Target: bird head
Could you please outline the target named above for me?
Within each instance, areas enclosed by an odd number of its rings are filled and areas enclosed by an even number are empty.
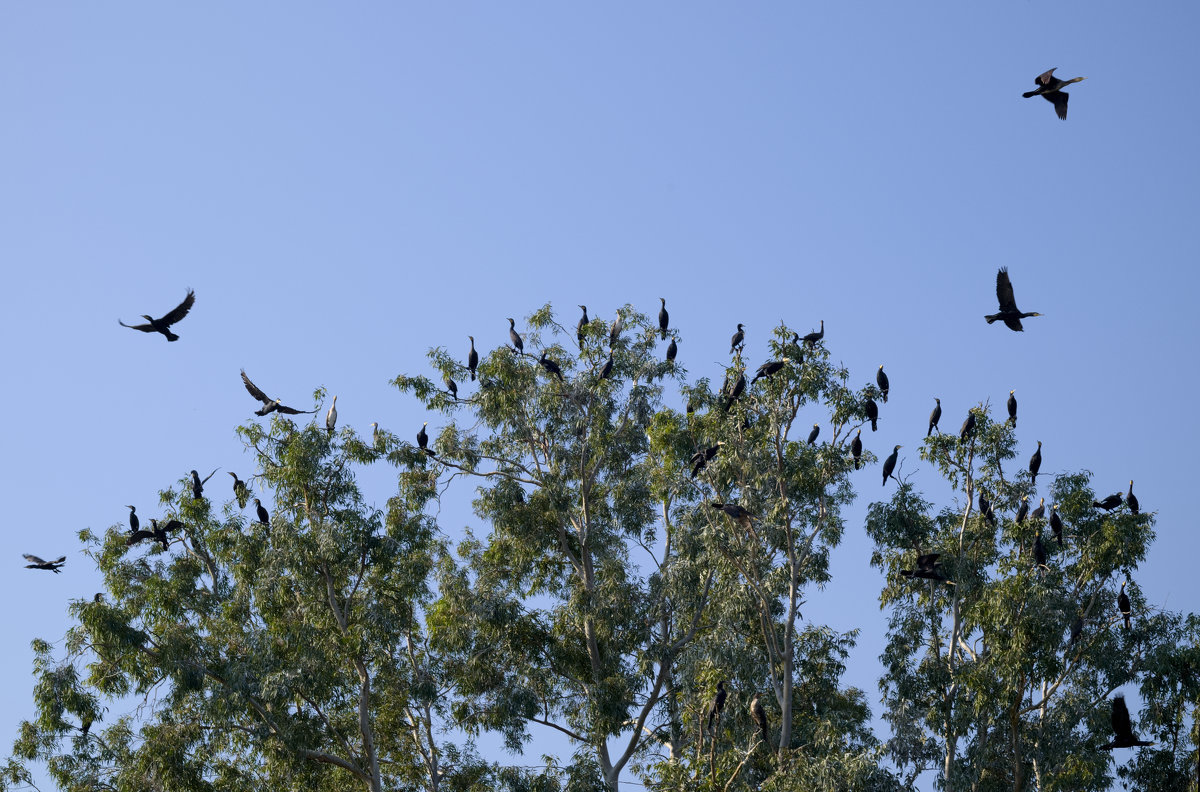
[[[474,337],[469,335],[468,337],[473,344],[474,338]]]
[[[253,501],[256,505],[261,505],[261,503],[259,498],[254,498]]]
[[[131,509],[131,511],[136,511],[136,507],[132,505],[128,505],[125,507]]]
[[[1028,501],[1028,495],[1026,495],[1022,496],[1022,498],[1023,503]]]
[[[935,401],[939,406],[940,404],[940,398],[935,397]]]
[[[742,331],[744,326],[743,325],[742,323],[738,323],[737,325],[737,329],[740,331]]]
[[[511,327],[516,324],[515,323],[513,318],[507,318],[507,322],[508,320],[510,323],[510,327]]]
[[[425,428],[427,426],[428,422],[424,422],[423,424],[423,428]]]
[[[894,448],[894,453],[904,446],[901,445],[896,445]]]
[[[1038,440],[1037,443],[1039,449],[1040,449],[1042,445],[1042,441]]]
[[[579,304],[579,306],[585,313],[587,309],[586,306],[586,305]]]
[[[883,365],[882,363],[879,367],[880,370],[882,370],[884,366]]]
[[[1014,395],[1015,394],[1015,390],[1010,390],[1010,395]]]
[[[228,474],[236,480],[237,480],[237,478],[236,473],[232,472],[228,472]]]
[[[661,297],[660,296],[660,301],[663,307],[665,308],[665,298]]]

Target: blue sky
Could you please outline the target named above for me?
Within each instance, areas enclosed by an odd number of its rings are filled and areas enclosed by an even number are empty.
[[[1197,318],[1197,94],[1196,5],[1104,3],[743,4],[665,3],[584,8],[576,4],[6,4],[0,7],[0,250],[6,281],[0,295],[9,419],[0,479],[10,527],[0,538],[3,635],[0,750],[8,751],[17,719],[32,713],[29,640],[62,637],[68,600],[99,590],[74,534],[125,522],[127,502],[154,516],[157,492],[191,469],[253,472],[233,429],[254,407],[237,378],[242,366],[267,392],[304,407],[318,385],[338,394],[341,421],[367,432],[372,420],[406,438],[426,419],[386,383],[398,373],[426,373],[428,347],[491,349],[505,342],[507,322],[551,300],[570,326],[581,302],[604,318],[626,302],[652,314],[663,295],[683,336],[679,358],[695,376],[717,376],[736,322],[745,322],[750,365],[765,358],[768,332],[782,319],[803,332],[825,319],[828,345],[864,385],[884,363],[893,389],[868,448],[882,455],[901,442],[903,470],[938,502],[947,494],[915,455],[936,395],[953,430],[974,403],[1018,393],[1022,461],[1042,439],[1045,473],[1091,469],[1099,492],[1118,491],[1133,477],[1143,509],[1157,511],[1159,539],[1138,577],[1153,604],[1200,610],[1193,511]],[[874,695],[884,624],[860,516],[880,492],[877,468],[865,471],[828,589],[811,595],[807,617],[864,633],[848,680]],[[1021,335],[988,325],[996,267],[1009,266],[1021,307],[1042,312]],[[175,345],[116,325],[172,308],[192,286],[198,299]],[[1048,67],[1090,79],[1071,88],[1070,120],[1058,122],[1048,102],[1020,97]],[[23,570],[21,553],[71,557],[62,576]],[[449,530],[477,520],[466,509],[443,511]],[[381,505],[391,491],[384,471],[367,494]]]

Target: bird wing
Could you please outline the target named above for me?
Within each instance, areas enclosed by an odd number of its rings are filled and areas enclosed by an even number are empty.
[[[1123,696],[1119,696],[1113,699],[1111,720],[1114,733],[1117,737],[1119,742],[1126,740],[1131,741],[1137,739],[1133,734],[1129,712],[1125,703]]]
[[[242,369],[241,374],[242,380],[248,392],[256,399],[265,404],[270,404],[272,400],[250,380]]]
[[[194,291],[189,288],[186,296],[182,302],[171,311],[162,317],[159,321],[168,325],[171,325],[178,322],[186,316],[195,302],[195,298]]]
[[[47,562],[40,558],[34,555],[28,554],[23,554],[23,557],[28,561],[34,564],[46,564]]]
[[[155,332],[155,328],[151,324],[130,325],[126,324],[122,321],[118,320],[119,324],[124,327],[137,330],[144,332]]]
[[[219,467],[216,469],[201,481],[201,485],[207,482],[215,473],[219,471]]]
[[[940,553],[933,553],[918,556],[916,563],[919,569],[927,571],[933,571],[937,565],[937,560],[940,556]]]
[[[1069,96],[1070,95],[1062,91],[1054,91],[1041,94],[1045,99],[1053,104],[1057,115],[1060,120],[1065,120],[1067,116],[1067,111]]]
[[[318,410],[303,411],[280,404],[276,408],[277,411],[281,413],[291,415],[316,413]]]
[[[998,270],[996,282],[996,292],[999,305],[1001,312],[1020,312],[1016,305],[1012,284],[1006,267],[1002,267]]]
[[[1035,78],[1035,83],[1044,86],[1049,84],[1054,79],[1053,74],[1057,67],[1054,67]]]

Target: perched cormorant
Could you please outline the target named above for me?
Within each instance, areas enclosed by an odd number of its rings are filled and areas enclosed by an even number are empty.
[[[560,382],[565,382],[560,368],[557,363],[547,357],[546,351],[543,351],[538,361],[543,368],[549,373],[557,377]]]
[[[1015,391],[1011,389],[1007,402],[1007,410],[1010,424],[1015,428],[1017,420],[1017,401],[1015,398]]]
[[[701,450],[692,455],[689,461],[692,466],[691,478],[695,478],[701,470],[705,468],[707,464],[718,452],[720,448],[724,443],[722,440],[715,445]]]
[[[751,381],[752,385],[760,379],[770,377],[782,369],[785,364],[785,360],[772,360],[764,363],[758,368],[755,375]]]
[[[194,291],[189,288],[186,296],[182,302],[168,313],[156,320],[149,315],[141,315],[148,323],[137,325],[128,325],[118,319],[122,326],[144,332],[158,332],[165,336],[168,342],[178,341],[179,336],[170,331],[170,327],[184,318],[189,312],[195,301]]]
[[[132,505],[127,506],[131,511],[129,517],[130,533],[136,532],[139,530],[140,522],[136,514],[136,507]]]
[[[614,360],[612,351],[610,348],[610,353],[603,367],[599,376],[599,379],[607,379],[611,373],[614,365]]]
[[[730,385],[727,380],[726,387],[728,391],[724,404],[724,410],[727,411],[732,405],[744,392],[746,385],[746,381],[743,373],[739,372],[737,379]]]
[[[256,399],[265,405],[254,413],[260,417],[276,411],[282,414],[292,415],[299,414],[309,414],[317,412],[317,410],[305,411],[292,408],[281,404],[279,400],[270,398],[249,379],[243,369],[240,375],[247,391]]]
[[[617,316],[610,328],[609,339],[610,337],[610,348],[615,346],[619,338],[623,328],[623,318],[618,310]]]
[[[1082,634],[1084,623],[1084,618],[1080,614],[1073,622],[1070,629],[1069,646],[1073,647],[1078,641]]]
[[[941,564],[938,560],[940,556],[939,552],[919,555],[916,560],[916,570],[900,570],[900,574],[906,578],[916,578],[943,581],[948,580],[940,572]]]
[[[751,514],[737,504],[732,503],[712,502],[709,507],[723,512],[744,527],[749,528],[751,524]]]
[[[883,369],[883,365],[881,364],[877,372],[876,378],[877,384],[881,392],[882,400],[886,404],[888,400],[889,386],[889,381],[887,376]]]
[[[468,368],[471,382],[476,380],[476,370],[478,365],[479,357],[474,345],[474,337],[469,335],[470,344],[470,348],[468,356]]]
[[[1040,440],[1037,443],[1037,449],[1030,458],[1028,467],[1031,474],[1031,483],[1036,487],[1036,478],[1038,474],[1042,460],[1041,448],[1042,444]]]
[[[270,526],[269,518],[269,514],[266,508],[262,504],[259,498],[255,498],[254,502],[256,506],[256,512],[259,522],[265,526]]]
[[[860,460],[862,452],[861,429],[859,429],[851,443],[851,451],[854,461],[855,470],[860,469]]]
[[[1130,629],[1131,625],[1131,603],[1129,598],[1125,591],[1126,582],[1122,582],[1117,599],[1117,604],[1119,612],[1124,616],[1124,625],[1126,630]]]
[[[824,331],[823,318],[820,322],[820,330],[817,332],[811,332],[803,337],[803,341],[807,346],[811,347],[824,338]]]
[[[1041,498],[1038,507],[1034,509],[1031,515],[1032,519],[1039,520],[1045,517],[1045,513],[1044,502],[1044,498]]]
[[[764,742],[769,742],[769,736],[768,723],[765,711],[760,702],[760,696],[756,692],[750,703],[749,708],[752,719],[759,728],[762,733]]]
[[[514,319],[508,318],[510,325],[509,335],[513,346],[519,354],[523,354],[523,342],[522,338],[515,329],[515,324]]]
[[[942,413],[942,408],[940,404],[940,398],[935,398],[935,407],[930,414],[927,432],[927,437],[929,437],[933,429],[937,428],[940,435],[940,427],[938,426]]]
[[[668,362],[672,362],[676,359],[677,351],[676,339],[672,338],[666,352],[666,359]]]
[[[382,445],[383,438],[377,422],[372,422],[371,425],[373,430],[372,437],[372,444],[374,448],[378,449],[378,447]]]
[[[715,722],[719,722],[725,704],[727,693],[724,687],[724,681],[718,681],[717,686],[717,690],[708,710],[707,732],[711,733]]]
[[[991,503],[987,498],[984,492],[981,490],[978,497],[979,505],[979,510],[989,524],[994,526],[996,521],[995,516],[994,509]]]
[[[327,412],[326,421],[326,425],[327,431],[330,437],[334,432],[336,427],[337,415],[336,403],[337,399],[337,395],[334,395],[332,405]]]
[[[1082,81],[1086,77],[1078,77],[1066,80],[1052,76],[1057,67],[1054,67],[1035,78],[1035,83],[1039,86],[1035,90],[1022,93],[1023,98],[1029,98],[1040,95],[1053,104],[1057,115],[1060,120],[1066,120],[1069,97],[1062,89],[1071,84]]]
[[[744,327],[742,323],[737,323],[737,330],[731,338],[731,347],[730,352],[731,354],[744,344]]]
[[[996,291],[999,304],[999,313],[984,316],[989,325],[997,321],[1003,321],[1007,327],[1014,331],[1023,331],[1021,319],[1031,317],[1042,316],[1036,312],[1021,312],[1016,305],[1012,286],[1006,267],[1001,267],[998,272],[996,282]]]
[[[1138,500],[1133,492],[1133,480],[1130,480],[1130,484],[1126,500],[1132,514],[1136,515],[1139,514],[1139,508],[1140,508]]]
[[[428,436],[426,430],[427,422],[424,422],[416,437],[419,448],[429,454],[431,453],[427,446],[428,442]]]
[[[815,444],[820,432],[819,424],[814,423],[813,427],[811,431],[808,436],[807,443],[809,445]]]
[[[665,306],[665,298],[660,298],[661,306],[658,316],[658,320],[662,339],[666,340],[669,324],[669,314]]]
[[[1033,547],[1033,552],[1035,561],[1038,568],[1044,569],[1048,570],[1046,553],[1041,534],[1041,529],[1039,528],[1035,537],[1035,541]]]
[[[972,435],[976,427],[976,419],[974,411],[971,410],[961,427],[960,432],[960,441],[965,441]]]
[[[193,469],[190,473],[192,480],[192,490],[194,499],[200,499],[203,495],[203,486],[215,473],[219,471],[219,466],[201,481],[197,471]]]
[[[232,487],[240,508],[245,508],[249,497],[249,491],[245,483],[237,477],[235,472],[227,472],[233,479]]]
[[[39,569],[51,571],[57,574],[59,572],[59,568],[65,564],[66,556],[63,556],[53,561],[46,561],[39,557],[29,554],[23,554],[23,557],[30,562],[26,567],[32,569]]]
[[[892,475],[898,459],[898,452],[902,445],[895,445],[892,453],[885,460],[883,466],[883,486],[886,486],[888,479],[893,477]]]
[[[1061,518],[1057,512],[1057,504],[1052,504],[1051,513],[1049,520],[1050,527],[1060,548],[1064,547],[1063,534],[1063,524]]]
[[[577,325],[577,337],[580,350],[583,349],[585,337],[585,331],[589,323],[589,319],[587,313],[587,309],[585,305],[579,305],[583,313]]]
[[[1122,501],[1122,495],[1118,492],[1105,497],[1102,501],[1094,501],[1092,505],[1096,508],[1100,508],[1106,511],[1110,511],[1118,507]]]
[[[1111,723],[1115,739],[1109,743],[1099,746],[1101,750],[1111,750],[1117,748],[1140,747],[1153,745],[1152,741],[1139,740],[1133,730],[1130,715],[1124,700],[1124,696],[1119,694],[1113,699],[1112,706]]]
[[[870,420],[872,431],[877,431],[878,406],[874,400],[868,397],[865,404],[865,409],[866,417]]]
[[[1029,507],[1027,495],[1021,497],[1021,502],[1015,519],[1016,525],[1021,525],[1028,513]]]

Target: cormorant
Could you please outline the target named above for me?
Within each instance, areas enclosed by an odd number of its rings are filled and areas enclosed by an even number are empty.
[[[927,432],[927,437],[929,437],[934,428],[938,428],[939,433],[940,435],[940,427],[938,426],[942,412],[942,408],[940,404],[940,398],[935,398],[935,407],[930,414]]]
[[[1062,89],[1071,84],[1082,81],[1086,77],[1078,77],[1066,80],[1052,76],[1057,67],[1054,67],[1035,78],[1035,82],[1039,87],[1032,91],[1025,92],[1021,95],[1026,98],[1040,95],[1053,104],[1057,115],[1060,120],[1066,120],[1069,97]]]
[[[509,335],[513,346],[519,354],[523,354],[523,341],[520,335],[516,332],[514,319],[508,318],[510,325]]]
[[[295,409],[281,404],[279,400],[270,398],[249,379],[242,369],[241,377],[247,391],[256,399],[265,405],[254,413],[259,416],[264,416],[272,412],[276,411],[282,414],[292,415],[299,414],[309,414],[317,412],[316,410],[307,411]]]
[[[557,377],[560,382],[564,382],[560,367],[552,360],[548,358],[545,351],[543,351],[538,361],[547,372]]]
[[[66,556],[63,556],[53,561],[46,561],[34,555],[28,554],[23,554],[23,557],[30,562],[26,567],[32,569],[39,569],[51,571],[57,574],[61,566],[65,565]]]
[[[724,410],[727,412],[732,405],[744,392],[746,385],[746,381],[743,373],[739,372],[738,376],[731,386],[727,382],[728,392],[724,404]]]
[[[874,400],[868,397],[865,404],[865,409],[866,417],[870,420],[872,431],[877,431],[878,406]]]
[[[1044,545],[1042,541],[1041,530],[1039,526],[1033,547],[1033,552],[1036,565],[1039,568],[1048,570],[1046,553]]]
[[[1084,625],[1084,620],[1080,614],[1073,622],[1070,629],[1069,646],[1073,647],[1078,641],[1081,636]]]
[[[851,444],[851,451],[854,461],[855,470],[860,469],[860,460],[862,452],[861,429],[859,429]]]
[[[232,487],[240,508],[245,508],[247,502],[249,498],[249,491],[245,483],[237,477],[235,472],[227,472],[233,479]]]
[[[658,316],[658,320],[662,339],[666,340],[669,324],[669,314],[665,306],[665,298],[660,298],[661,306]]]
[[[141,315],[148,323],[137,325],[128,325],[118,319],[122,326],[144,332],[158,332],[165,336],[168,342],[178,341],[179,336],[170,331],[170,327],[184,318],[189,312],[195,301],[194,291],[189,288],[186,296],[182,302],[168,313],[156,320],[149,315]]]
[[[1045,515],[1044,498],[1040,498],[1039,506],[1033,510],[1030,516],[1034,519],[1037,520],[1043,519]]]
[[[751,701],[749,706],[751,717],[762,733],[764,742],[769,742],[769,738],[768,723],[765,711],[760,702],[760,696],[756,692]]]
[[[610,353],[603,367],[599,376],[599,379],[607,379],[611,373],[614,365],[614,360],[612,351],[610,348]]]
[[[1011,389],[1007,402],[1007,410],[1010,424],[1015,428],[1017,420],[1017,401],[1015,398],[1015,391]]]
[[[378,448],[382,443],[383,438],[377,422],[372,422],[371,425],[373,430],[372,437],[372,443],[373,447]]]
[[[260,523],[265,526],[269,526],[269,514],[266,508],[261,503],[260,498],[255,498],[254,502],[256,506],[256,513]]]
[[[1022,496],[1021,502],[1015,519],[1016,525],[1021,525],[1028,513],[1029,507],[1027,494],[1026,496]]]
[[[999,313],[984,316],[989,325],[999,320],[1013,331],[1024,331],[1020,319],[1041,316],[1038,312],[1021,312],[1016,305],[1012,286],[1006,267],[1001,267],[998,272],[996,282],[996,291],[999,304]]]
[[[1130,484],[1126,500],[1132,514],[1136,515],[1139,514],[1139,502],[1133,492],[1133,480],[1130,480]]]
[[[692,455],[689,461],[692,466],[691,478],[695,478],[700,471],[704,469],[709,461],[718,453],[720,446],[724,444],[722,440],[715,445],[701,450]]]
[[[1096,508],[1100,508],[1109,511],[1118,507],[1122,501],[1122,495],[1119,493],[1115,493],[1105,497],[1102,501],[1094,501],[1092,505]]]
[[[809,446],[815,444],[820,432],[819,424],[815,423],[808,437],[807,442]]]
[[[190,473],[192,480],[192,490],[194,499],[200,499],[203,495],[203,486],[215,473],[219,471],[219,466],[201,481],[197,471],[193,469]]]
[[[876,378],[877,384],[881,392],[883,402],[887,404],[889,389],[889,381],[887,376],[883,369],[883,365],[881,364],[877,372]]]
[[[1131,625],[1131,603],[1129,598],[1125,591],[1126,582],[1122,582],[1117,599],[1117,604],[1119,612],[1124,616],[1124,625],[1126,630],[1130,629]]]
[[[1036,478],[1038,474],[1042,460],[1041,448],[1042,444],[1040,440],[1036,442],[1038,447],[1029,460],[1029,471],[1031,474],[1031,483],[1036,487]]]
[[[731,354],[744,344],[744,328],[743,324],[739,323],[737,325],[737,330],[731,338],[731,347],[730,352]]]
[[[337,418],[337,411],[336,407],[337,395],[334,395],[332,405],[327,412],[326,421],[326,426],[329,436],[332,436],[335,430]]]
[[[736,521],[745,528],[749,528],[751,524],[751,514],[737,504],[732,503],[712,502],[710,504],[711,508],[721,511]]]
[[[677,351],[677,346],[676,341],[673,337],[666,351],[666,359],[668,362],[672,362],[676,359]]]
[[[719,719],[723,711],[727,695],[724,685],[724,681],[718,681],[716,693],[709,708],[708,712],[707,731],[711,734],[715,721],[719,723]]]
[[[580,349],[582,351],[584,345],[585,335],[585,331],[589,323],[589,319],[587,313],[587,309],[585,305],[579,305],[583,313],[577,325],[577,337]]]
[[[820,322],[820,328],[819,332],[811,332],[803,337],[803,341],[807,346],[811,347],[824,338],[824,331],[823,318]]]
[[[476,376],[476,370],[478,365],[479,357],[474,345],[474,340],[473,336],[468,336],[470,341],[470,348],[468,356],[468,368],[470,375],[470,380],[475,382]]]
[[[623,318],[618,310],[617,316],[610,328],[610,348],[615,346],[623,329]]]
[[[940,556],[939,552],[919,555],[916,560],[916,570],[900,570],[900,574],[906,578],[916,578],[943,581],[948,580],[940,572],[941,564],[938,560]]]
[[[1099,746],[1101,750],[1111,750],[1117,748],[1140,747],[1153,745],[1152,741],[1138,740],[1132,728],[1131,719],[1123,695],[1117,695],[1113,700],[1112,705],[1111,724],[1116,738],[1109,743]]]
[[[127,506],[131,511],[129,518],[130,532],[133,533],[139,530],[140,521],[136,514],[136,507],[132,505]]]
[[[126,546],[133,546],[138,544],[142,541],[148,539],[156,539],[160,534],[162,529],[158,529],[156,521],[152,518],[151,523],[154,529],[150,530],[140,530],[132,532],[126,537]]]
[[[883,486],[886,486],[887,480],[893,477],[892,474],[895,468],[898,458],[898,451],[902,446],[896,445],[891,455],[886,458],[883,465]]]
[[[960,432],[960,441],[966,441],[973,433],[976,427],[976,420],[975,413],[971,410],[961,427]]]
[[[785,364],[785,360],[772,360],[764,363],[757,369],[756,373],[751,382],[752,385],[760,379],[770,377],[782,369]]]
[[[979,505],[979,510],[990,525],[995,526],[995,515],[993,507],[991,503],[986,497],[985,493],[981,490],[978,497]]]
[[[1063,524],[1061,518],[1057,512],[1057,504],[1053,504],[1051,510],[1049,522],[1051,529],[1060,548],[1064,547],[1063,536]]]
[[[433,453],[427,448],[428,440],[428,436],[426,430],[427,422],[424,422],[416,437],[417,442],[420,449],[430,455]]]

